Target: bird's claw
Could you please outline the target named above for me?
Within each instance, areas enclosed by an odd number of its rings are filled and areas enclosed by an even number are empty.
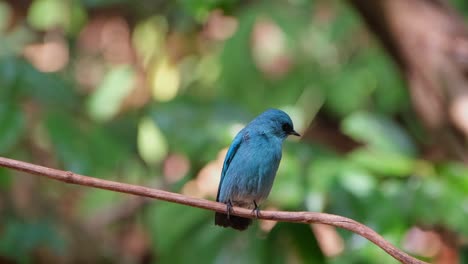
[[[230,213],[232,212],[232,208],[233,206],[230,200],[226,203],[227,209],[227,219],[230,219]]]
[[[255,200],[253,202],[255,207],[254,208],[252,211],[252,213],[254,213],[256,218],[260,218],[259,217],[260,210]]]

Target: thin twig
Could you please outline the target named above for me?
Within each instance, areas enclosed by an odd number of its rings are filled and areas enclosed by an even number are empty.
[[[70,172],[45,167],[6,158],[0,157],[0,167],[4,167],[40,176],[43,176],[68,183],[108,190],[125,193],[167,201],[214,211],[219,212],[225,212],[226,208],[225,204],[165,191],[134,185],[99,179],[81,175]],[[381,236],[370,228],[358,222],[348,218],[336,215],[322,213],[308,212],[265,211],[260,212],[259,219],[271,220],[285,222],[308,223],[317,223],[329,225],[342,228],[361,235],[381,248],[394,258],[405,264],[422,264],[427,263],[414,258],[403,252],[387,241]],[[252,210],[238,207],[233,207],[232,214],[244,217],[253,218]]]

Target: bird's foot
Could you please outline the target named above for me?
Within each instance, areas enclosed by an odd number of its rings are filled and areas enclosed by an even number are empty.
[[[230,219],[230,213],[232,212],[232,208],[233,206],[230,200],[226,203],[227,209],[226,207],[227,215],[227,219]]]
[[[259,218],[260,210],[255,200],[253,201],[254,205],[254,210],[253,208],[252,213],[254,213],[256,218]]]

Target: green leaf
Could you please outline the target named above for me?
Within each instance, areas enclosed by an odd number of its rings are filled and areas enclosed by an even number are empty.
[[[65,253],[66,247],[65,241],[53,224],[48,221],[33,221],[35,220],[25,222],[14,219],[9,219],[6,223],[0,235],[0,255],[6,256],[20,262],[26,263],[30,262],[30,258],[36,250],[42,247],[50,249],[56,254],[60,255]]]
[[[444,178],[451,187],[452,188],[461,192],[468,193],[468,167],[461,163],[450,162],[450,163],[443,164],[439,166],[439,171],[440,175]]]
[[[264,75],[258,68],[252,56],[252,34],[259,17],[270,21],[280,30],[286,41],[285,50],[289,59],[294,60],[295,51],[299,50],[299,39],[307,25],[309,14],[301,8],[281,5],[266,2],[257,4],[251,8],[242,10],[238,19],[239,23],[235,34],[227,40],[220,55],[221,73],[219,78],[220,86],[220,93],[222,97],[234,102],[240,102],[254,112],[260,112],[269,107],[279,107],[296,103],[299,97],[314,79],[309,69],[291,66],[286,74],[280,78],[270,78]],[[298,59],[303,54],[297,54]]]
[[[370,97],[375,88],[375,77],[371,75],[368,69],[353,69],[351,70],[343,70],[340,75],[335,78],[337,78],[326,90],[326,98],[325,107],[334,113],[340,116],[344,116],[351,112],[364,109],[370,101]]]
[[[223,254],[222,250],[226,245],[230,245],[235,235],[233,232],[219,227],[214,227],[212,215],[211,213],[208,218],[202,224],[186,233],[184,238],[179,240],[175,246],[171,249],[171,253],[165,254],[158,259],[158,263],[192,263],[196,258],[196,262],[205,263],[213,263],[217,260],[223,258]],[[251,261],[256,256],[248,254],[252,256]],[[236,259],[240,259],[238,255],[235,255]],[[177,251],[177,255],[173,253]],[[249,253],[245,251],[246,255]],[[185,249],[183,250],[177,250],[179,249]]]
[[[16,100],[21,91],[16,85],[17,79],[21,72],[21,63],[18,58],[7,56],[9,57],[1,57],[0,62],[0,101],[4,101],[4,102]]]
[[[286,223],[278,223],[276,225],[269,235],[268,240],[272,241],[274,247],[271,247],[269,252],[265,259],[262,263],[285,263],[292,258],[297,258],[301,260],[301,263],[326,263],[325,258],[318,244],[314,234],[312,233],[311,226],[306,224]],[[279,255],[283,257],[283,261],[277,261],[281,259],[277,256]]]
[[[79,202],[79,211],[81,215],[87,218],[92,218],[93,215],[99,215],[104,209],[112,207],[114,205],[119,204],[119,200],[120,202],[124,196],[119,193],[106,190],[89,188],[83,195]]]
[[[385,116],[369,112],[355,112],[346,117],[341,124],[341,130],[347,135],[358,141],[365,143],[370,147],[383,152],[387,152],[410,156],[414,156],[417,152],[416,148],[410,137],[407,134],[400,126],[387,117]]]
[[[299,160],[287,152],[286,151],[283,155],[279,169],[270,195],[268,200],[272,202],[276,205],[280,206],[280,208],[289,208],[291,209],[298,208],[302,201],[303,197],[304,189],[302,183],[303,178],[301,176],[301,164],[299,164]]]
[[[77,93],[71,82],[66,81],[57,74],[48,74],[37,71],[32,65],[22,60],[18,66],[19,75],[16,86],[24,91],[24,94],[33,98],[46,107],[60,109],[59,111],[68,110],[77,105],[78,101]]]
[[[353,162],[362,167],[367,169],[371,172],[379,174],[386,176],[409,176],[413,171],[416,162],[407,156],[399,154],[400,153],[385,152],[374,149],[366,148],[359,148],[350,153],[348,157]]]
[[[181,6],[181,7],[198,21],[200,22],[204,22],[210,14],[210,12],[217,8],[228,9],[232,7],[237,1],[235,0],[180,0],[178,2]]]
[[[161,104],[151,109],[151,117],[165,135],[171,135],[164,138],[168,141],[170,151],[185,153],[194,159],[202,161],[212,160],[221,149],[228,146],[235,134],[230,133],[234,124],[241,124],[245,123],[249,120],[247,115],[240,110],[231,106],[222,104],[206,104],[208,103],[197,104],[189,100],[183,98],[181,99],[176,99],[168,103]]]
[[[11,20],[13,17],[13,11],[11,7],[5,2],[0,2],[0,32],[4,32],[7,30]]]
[[[127,139],[119,140],[114,133],[117,132],[112,130],[112,128],[106,128],[99,126],[95,126],[85,136],[89,146],[88,154],[92,159],[92,165],[95,169],[95,176],[101,175],[105,176],[109,174],[109,172],[114,173],[116,169],[127,165],[127,161],[129,158],[131,146],[127,146],[128,144]]]
[[[0,168],[0,190],[5,190],[5,191],[9,190],[12,180],[12,175],[11,175],[9,170],[5,168]]]
[[[146,219],[151,229],[151,235],[153,243],[156,247],[155,251],[159,253],[162,258],[167,258],[179,250],[177,246],[179,242],[184,240],[199,228],[200,225],[208,218],[212,219],[213,213],[201,209],[170,203],[162,202],[153,204],[148,210],[147,219]]]
[[[375,178],[365,170],[355,166],[349,165],[344,168],[340,173],[339,180],[343,187],[351,193],[358,197],[364,198],[369,196],[375,189],[377,185],[377,182]]]
[[[404,82],[398,69],[392,60],[391,61],[387,54],[383,54],[380,52],[372,52],[369,57],[365,62],[365,67],[367,67],[376,78],[377,84],[377,88],[374,95],[376,108],[379,112],[390,114],[398,113],[403,111],[409,109],[410,105],[408,90],[405,86]]]
[[[140,122],[138,129],[138,136],[137,140],[138,144],[138,151],[140,155],[145,162],[150,165],[155,165],[162,161],[168,153],[168,147],[167,142],[163,134],[157,125],[152,119],[148,118],[143,118]]]
[[[108,72],[93,94],[89,98],[87,108],[89,115],[96,121],[107,121],[114,117],[118,112],[123,101],[132,90],[135,77],[134,69],[127,65],[119,66],[112,69]]]
[[[308,180],[311,191],[317,191],[323,193],[328,191],[337,178],[344,165],[345,167],[345,161],[337,157],[318,157],[314,159],[309,167]]]
[[[79,1],[75,1],[47,0],[35,0],[29,9],[28,16],[28,22],[37,29],[46,31],[53,28],[60,27],[68,31],[73,33],[79,30],[86,20],[86,15],[85,11],[79,3]]]
[[[64,27],[66,25],[68,17],[67,3],[63,1],[57,0],[35,0],[29,10],[28,17],[29,23],[35,27],[42,30],[46,30],[55,27],[60,26]],[[49,15],[43,15],[47,13]]]
[[[45,125],[49,134],[57,156],[64,164],[65,169],[76,173],[85,174],[92,172],[92,157],[89,152],[89,143],[86,137],[86,135],[79,126],[79,122],[77,122],[76,118],[66,113],[48,113]]]
[[[23,135],[25,127],[25,118],[21,110],[17,105],[9,104],[10,103],[0,104],[0,154],[6,154],[20,139]]]

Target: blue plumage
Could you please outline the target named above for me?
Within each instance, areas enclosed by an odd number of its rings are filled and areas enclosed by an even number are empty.
[[[289,116],[283,111],[276,109],[269,109],[258,116],[243,128],[235,137],[226,155],[222,170],[220,183],[218,188],[217,201],[227,204],[227,214],[221,213],[216,213],[215,218],[215,224],[224,227],[231,227],[240,230],[245,230],[251,222],[251,219],[228,215],[231,206],[237,206],[256,209],[258,204],[268,197],[282,156],[282,144],[288,135],[300,135],[294,131],[292,122]]]

